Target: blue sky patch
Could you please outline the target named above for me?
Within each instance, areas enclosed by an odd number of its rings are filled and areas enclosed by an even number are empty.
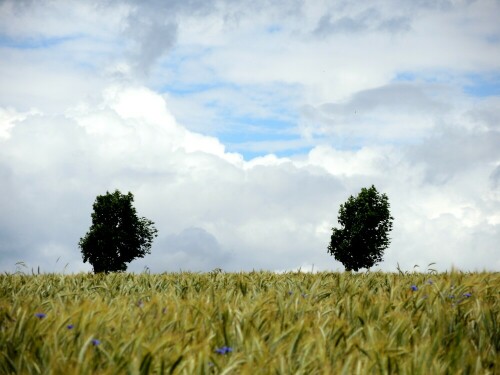
[[[479,97],[500,96],[500,73],[496,72],[491,74],[470,74],[468,78],[470,79],[470,83],[464,86],[463,89],[465,93],[472,96]]]
[[[225,116],[226,125],[223,130],[214,134],[226,147],[228,151],[241,153],[247,161],[255,156],[262,156],[269,153],[273,153],[278,156],[288,156],[297,152],[297,147],[293,141],[300,141],[300,137],[295,130],[295,124],[289,121],[273,118],[255,118],[248,116]],[[274,146],[281,143],[285,144],[274,150]],[[260,150],[252,149],[249,145],[257,146]]]
[[[186,103],[186,109],[192,101],[194,107],[203,106],[210,114],[207,119],[206,127],[199,123],[200,118],[192,117],[190,111],[181,111],[176,113],[178,120],[187,127],[205,134],[217,137],[230,151],[241,153],[247,159],[273,152],[273,148],[265,149],[266,144],[273,145],[301,139],[296,129],[299,116],[297,105],[301,89],[298,85],[276,82],[271,82],[263,85],[259,84],[248,85],[220,80],[216,73],[212,72],[209,68],[203,71],[202,80],[194,81],[189,71],[191,64],[202,65],[203,57],[210,53],[209,49],[191,47],[175,48],[162,64],[163,77],[167,78],[157,90]],[[262,151],[251,150],[247,145],[254,145],[261,142]],[[286,150],[280,149],[279,154],[286,154]]]
[[[279,25],[271,25],[267,27],[266,30],[269,34],[273,34],[278,33],[282,31],[282,27]]]
[[[19,38],[15,38],[5,35],[0,35],[0,47],[3,47],[19,49],[39,49],[48,48],[59,45],[66,42],[81,38],[81,35],[58,36],[56,37],[41,37]]]
[[[280,158],[307,154],[314,146],[309,146],[296,148],[292,148],[283,150],[277,150],[273,152],[258,151],[244,150],[239,149],[232,144],[226,146],[227,151],[240,153],[244,158],[247,161],[257,157],[262,157],[271,154],[273,154]]]
[[[237,85],[231,84],[229,83],[215,82],[195,83],[185,82],[174,82],[164,86],[159,90],[164,93],[168,93],[177,96],[183,96],[193,94],[201,93],[207,91],[218,89],[227,89],[236,90],[238,89]]]

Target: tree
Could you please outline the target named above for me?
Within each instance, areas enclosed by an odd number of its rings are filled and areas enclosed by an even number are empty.
[[[363,188],[357,197],[350,196],[346,202],[340,205],[338,221],[342,229],[332,228],[331,242],[328,247],[328,252],[344,265],[347,271],[353,270],[357,271],[361,268],[369,268],[382,260],[384,250],[389,246],[390,240],[388,234],[392,229],[392,223],[394,218],[390,215],[388,197],[384,194],[379,194],[373,185],[369,188]]]
[[[132,204],[134,199],[132,192],[124,195],[117,189],[115,192],[97,196],[93,205],[92,224],[89,230],[84,237],[80,239],[79,244],[84,262],[89,262],[93,267],[94,273],[125,271],[128,263],[137,258],[141,258],[150,253],[153,238],[157,236],[157,231],[152,221],[145,218],[139,218]]]

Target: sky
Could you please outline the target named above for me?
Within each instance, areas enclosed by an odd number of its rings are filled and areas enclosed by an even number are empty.
[[[498,0],[375,1],[167,0],[46,1],[0,0],[0,272],[90,272],[91,265],[83,262],[78,243],[90,227],[94,198],[109,191],[133,192],[138,215],[154,221],[159,233],[148,256],[129,263],[129,272],[205,272],[218,268],[233,272],[257,270],[284,271],[343,271],[345,267],[326,252],[333,227],[338,227],[337,217],[340,204],[372,184],[388,197],[394,226],[383,261],[369,270],[390,272],[435,270],[500,271],[500,4]]]

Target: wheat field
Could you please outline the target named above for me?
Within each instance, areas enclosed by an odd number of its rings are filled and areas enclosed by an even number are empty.
[[[209,273],[129,274],[43,274],[39,275],[5,274],[0,276],[0,374],[11,374],[426,374],[500,374],[499,352],[500,345],[499,312],[500,273],[494,273],[323,273],[291,273],[277,274],[269,272],[229,273],[215,270]]]

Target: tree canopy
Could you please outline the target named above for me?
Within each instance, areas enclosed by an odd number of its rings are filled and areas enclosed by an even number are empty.
[[[94,273],[125,271],[128,263],[137,258],[141,258],[150,253],[152,243],[158,232],[152,221],[143,217],[139,218],[132,204],[134,199],[132,193],[123,194],[117,189],[115,192],[97,196],[93,205],[92,224],[85,236],[80,239],[79,244],[84,262],[89,262],[93,267]]]
[[[381,261],[384,251],[390,243],[389,233],[392,229],[393,218],[390,214],[388,197],[384,194],[379,194],[374,185],[369,188],[362,188],[357,197],[350,196],[346,202],[340,205],[338,220],[341,228],[332,228],[332,233],[328,251],[336,260],[341,262],[348,271],[352,270],[356,271],[362,268],[369,268]]]

